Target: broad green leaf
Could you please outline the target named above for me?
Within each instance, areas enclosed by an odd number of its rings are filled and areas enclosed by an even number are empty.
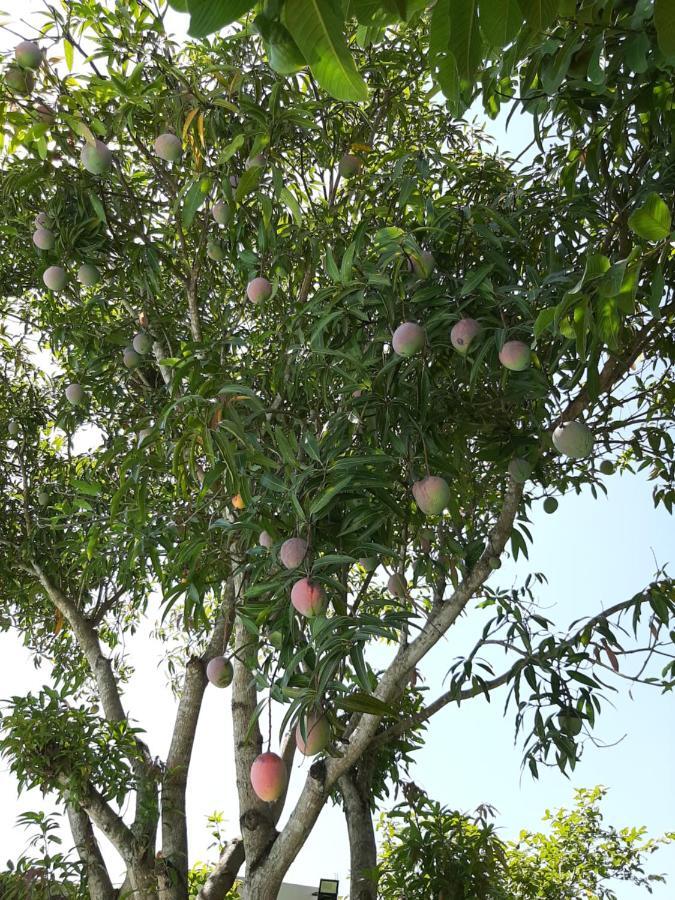
[[[192,184],[185,197],[183,204],[181,216],[184,225],[188,228],[190,227],[198,210],[205,201],[209,194],[211,186],[211,179],[207,176],[203,176]]]
[[[533,329],[533,333],[535,341],[547,330],[553,325],[556,314],[556,307],[550,307],[540,311],[535,321]]]
[[[538,33],[554,22],[558,13],[559,5],[559,0],[519,0],[526,21],[532,30]]]
[[[101,491],[101,486],[102,485],[74,479],[70,482],[77,492],[89,496],[96,497],[100,495]]]
[[[557,51],[554,55],[547,57],[542,65],[540,75],[542,86],[546,93],[552,95],[556,93],[560,87],[569,69],[576,43],[576,35],[572,34],[567,40]]]
[[[190,13],[190,25],[188,33],[193,37],[204,37],[218,30],[240,18],[254,6],[256,0],[187,0],[187,6]]]
[[[81,137],[85,139],[90,144],[94,145],[97,140],[87,125],[79,119],[69,114],[61,113],[62,117],[67,124]]]
[[[258,186],[264,172],[263,168],[259,166],[253,166],[243,172],[239,180],[234,196],[236,202],[240,202]]]
[[[619,311],[617,298],[613,297],[599,297],[594,305],[594,313],[598,335],[603,342],[611,349],[617,349],[618,345],[618,340],[621,324],[621,316]]]
[[[279,21],[270,18],[266,15],[261,14],[256,17],[254,25],[264,40],[269,64],[278,74],[291,74],[305,67],[306,61],[287,29]]]
[[[168,0],[168,5],[175,10],[181,12],[188,12],[188,5],[187,0]]]
[[[226,146],[219,155],[219,160],[221,164],[226,162],[235,155],[245,142],[245,135],[241,133],[235,136]]]
[[[471,80],[481,61],[482,53],[482,40],[480,35],[477,11],[477,0],[462,0],[462,2],[451,2],[450,7],[450,27],[449,46],[457,64],[457,68],[460,78]]]
[[[644,73],[647,69],[649,64],[647,58],[651,48],[650,42],[648,36],[642,31],[631,36],[625,43],[624,57],[626,63],[633,72],[640,74]]]
[[[374,25],[381,26],[395,23],[405,18],[405,11],[400,9],[401,4],[391,0],[350,0],[348,8],[348,15],[353,16],[363,25]]]
[[[332,0],[287,0],[283,8],[284,23],[320,85],[335,98],[348,101],[365,101],[369,95],[365,82],[357,70],[344,37],[344,22]]]
[[[658,194],[652,192],[646,199],[645,203],[631,214],[628,221],[629,227],[639,236],[647,240],[655,242],[667,238],[670,233],[672,223],[671,214],[666,204]]]
[[[654,22],[657,34],[658,45],[662,52],[667,58],[671,58],[675,57],[675,0],[655,0],[654,7]]]
[[[501,48],[505,46],[516,36],[523,22],[523,14],[518,0],[479,0],[480,20],[481,30],[488,43],[497,48]]]

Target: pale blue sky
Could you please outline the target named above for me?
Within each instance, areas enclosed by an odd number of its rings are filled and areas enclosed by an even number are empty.
[[[468,812],[484,801],[497,807],[504,837],[515,837],[520,828],[538,829],[544,809],[571,804],[574,787],[603,783],[611,789],[605,804],[606,820],[619,826],[645,824],[653,836],[675,827],[675,697],[647,688],[634,689],[632,699],[623,684],[612,709],[606,709],[595,732],[600,741],[619,744],[602,750],[590,744],[571,781],[564,778],[555,770],[545,771],[538,782],[520,771],[521,749],[513,746],[513,719],[503,717],[503,691],[489,705],[482,699],[441,712],[430,725],[428,745],[419,753],[412,777],[436,799]],[[550,583],[538,592],[549,616],[561,626],[629,596],[650,581],[657,563],[675,563],[675,525],[665,511],[652,509],[650,485],[641,477],[615,475],[608,479],[609,497],[594,501],[590,495],[564,497],[555,516],[535,511],[533,527],[535,542],[528,561],[505,565],[493,578],[494,584],[510,585],[532,571],[544,571]],[[188,792],[193,859],[205,859],[209,839],[204,816],[215,809],[227,810],[234,835],[237,819],[229,714],[229,691],[208,690],[202,712]],[[153,753],[166,754],[174,708],[158,664],[158,649],[143,632],[128,641],[128,649],[137,671],[127,695],[132,715],[146,727]],[[344,891],[348,872],[348,849],[344,821],[338,810],[327,810],[288,874],[288,880],[314,885],[321,876],[339,875]],[[24,850],[26,837],[13,826],[19,812],[44,805],[38,792],[17,799],[14,784],[3,763],[0,767],[0,864]],[[0,635],[0,697],[39,689],[48,676],[35,668],[14,635]],[[437,693],[450,660],[473,645],[476,623],[467,618],[438,646],[423,666],[424,675]],[[485,124],[501,150],[517,154],[532,139],[528,118],[516,115],[505,135],[502,122]],[[672,896],[675,882],[675,848],[667,848],[654,857],[652,871],[673,872],[671,887],[654,889],[657,900]],[[646,896],[623,885],[617,889],[620,900]],[[25,17],[39,5],[35,0],[21,0],[21,15]],[[294,775],[289,800],[298,795],[303,769]],[[0,46],[11,46],[13,40],[4,36]]]

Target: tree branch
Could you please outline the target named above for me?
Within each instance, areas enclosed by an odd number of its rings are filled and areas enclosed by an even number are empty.
[[[32,560],[29,572],[36,576],[53,604],[70,624],[77,642],[85,657],[96,683],[104,713],[107,719],[112,722],[124,721],[126,717],[117,683],[110,660],[104,656],[96,630],[82,613],[75,603],[62,592],[47,575],[42,567],[36,562]]]
[[[53,604],[70,624],[77,642],[85,657],[96,683],[105,717],[112,722],[122,722],[127,718],[111,662],[103,653],[96,629],[74,602],[57,587],[37,562],[33,561],[27,570],[36,576]],[[157,827],[157,798],[156,771],[147,746],[137,738],[135,743],[140,755],[130,760],[137,780],[136,791],[136,813],[133,827],[138,839],[153,845]]]
[[[598,378],[598,394],[603,394],[609,391],[618,380],[626,374],[645,347],[653,330],[661,326],[660,320],[652,319],[637,332],[631,344],[623,358],[610,357],[605,364]],[[591,400],[587,387],[583,387],[576,396],[568,405],[560,416],[560,421],[565,422],[576,419],[579,415],[589,404]],[[675,304],[671,304],[662,310],[663,315],[675,310]]]
[[[244,844],[242,838],[238,838],[228,843],[216,866],[197,895],[197,900],[223,900],[224,896],[232,887],[245,858]]]
[[[120,815],[116,813],[99,792],[93,785],[89,784],[84,787],[82,794],[78,796],[77,801],[81,809],[91,821],[111,842],[126,864],[130,866],[135,862],[137,855],[136,843],[132,831],[124,822]],[[68,790],[68,777],[64,774],[60,779],[63,789]],[[68,803],[73,804],[73,800],[69,798]]]
[[[508,683],[522,666],[522,661],[518,660],[507,670],[495,678],[462,690],[452,688],[442,694],[418,713],[400,721],[385,731],[378,734],[370,746],[378,746],[403,733],[412,727],[423,723],[453,701],[461,702],[490,692]],[[549,653],[542,656],[523,652],[523,656],[535,662],[549,662],[560,654],[561,650],[573,647],[584,634],[589,634],[594,627],[617,613],[623,612],[634,606],[640,594],[628,600],[619,602],[589,619],[577,631],[560,643],[555,644]],[[599,665],[604,668],[610,668],[597,661],[593,665]],[[644,603],[648,600],[646,593],[642,591]],[[491,642],[481,642],[480,647]],[[622,676],[613,670],[615,674]]]
[[[249,870],[247,877],[248,898],[258,897],[256,891],[265,890],[272,896],[279,886],[289,863],[300,850],[312,828],[330,792],[342,775],[349,770],[365,751],[375,735],[381,716],[370,714],[354,717],[347,730],[348,744],[342,756],[315,764],[311,769],[300,797],[285,827],[269,851],[265,866],[258,872]],[[457,619],[470,600],[491,574],[490,560],[501,555],[512,532],[513,524],[522,495],[523,487],[510,478],[501,511],[488,539],[486,549],[476,564],[447,601],[437,604],[416,638],[408,644],[400,646],[396,656],[380,679],[374,697],[389,704],[415,666],[441,638]]]

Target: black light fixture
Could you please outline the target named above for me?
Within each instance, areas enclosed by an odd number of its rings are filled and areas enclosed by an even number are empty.
[[[322,878],[320,880],[319,889],[317,894],[318,900],[337,900],[338,894],[339,881],[336,879],[330,879]]]

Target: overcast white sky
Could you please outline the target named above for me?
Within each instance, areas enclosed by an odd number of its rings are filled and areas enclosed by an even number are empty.
[[[653,836],[675,827],[675,695],[660,696],[655,689],[640,688],[620,694],[601,721],[595,737],[609,748],[588,744],[584,757],[570,781],[552,769],[535,782],[520,772],[521,748],[513,746],[513,720],[502,716],[503,696],[496,697],[490,705],[481,700],[442,712],[430,726],[428,745],[420,754],[412,777],[438,800],[468,812],[483,802],[497,806],[504,837],[515,837],[521,828],[537,829],[545,809],[570,804],[574,787],[605,784],[611,789],[606,805],[607,819],[617,825],[646,825]],[[506,585],[532,571],[544,571],[550,584],[540,592],[549,616],[563,624],[631,595],[648,582],[658,565],[675,562],[675,531],[671,517],[652,508],[649,486],[643,478],[609,477],[609,498],[594,501],[590,495],[563,497],[558,513],[549,517],[538,511],[534,518],[535,545],[529,563],[505,566],[494,580]],[[228,692],[209,688],[202,710],[188,792],[192,860],[207,858],[208,836],[205,817],[215,810],[225,811],[234,836],[237,832],[237,810],[231,740]],[[126,696],[131,716],[145,727],[153,753],[166,755],[175,707],[167,689],[158,646],[148,639],[147,630],[126,641],[136,672]],[[313,833],[289,872],[288,880],[316,886],[321,876],[340,877],[343,891],[347,889],[348,849],[345,825],[339,810],[326,809]],[[0,767],[0,865],[24,851],[26,836],[15,828],[16,816],[22,811],[46,806],[37,791],[17,798],[15,784],[4,762]],[[14,634],[0,635],[0,698],[37,689],[49,681],[49,666],[37,670]],[[438,690],[451,660],[474,642],[474,628],[464,621],[434,651],[422,669],[429,683]],[[517,116],[506,134],[502,122],[485,124],[502,150],[517,153],[532,139],[528,120]],[[672,872],[671,887],[654,889],[657,900],[671,896],[675,879],[675,848],[657,853],[652,870]],[[5,0],[1,7],[14,19],[29,18],[40,5],[36,0]],[[297,765],[288,799],[291,804],[299,792],[306,765]],[[632,900],[644,894],[621,885],[620,900]],[[11,48],[17,39],[0,31],[0,50]],[[185,18],[172,13],[171,24],[183,34]],[[26,28],[16,27],[25,37],[32,36]]]

